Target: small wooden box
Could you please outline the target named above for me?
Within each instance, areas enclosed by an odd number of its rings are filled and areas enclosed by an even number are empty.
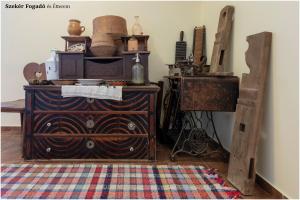
[[[138,40],[134,38],[132,38],[128,40],[128,51],[138,51],[139,50],[138,47],[139,47],[138,44]]]
[[[89,48],[91,44],[91,38],[88,36],[61,36],[65,41],[65,50],[66,52],[70,50],[68,49],[73,45],[79,44],[83,44],[85,45],[85,49],[84,49],[83,53],[87,53]]]

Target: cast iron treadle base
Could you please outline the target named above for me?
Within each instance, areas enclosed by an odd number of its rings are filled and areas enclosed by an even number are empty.
[[[201,111],[200,118],[195,111],[189,111],[191,112],[186,112],[184,116],[183,125],[181,129],[178,137],[170,155],[170,160],[175,161],[176,154],[181,153],[186,153],[193,156],[207,156],[214,153],[223,152],[218,150],[223,150],[223,147],[220,141],[215,128],[212,112],[205,111]],[[208,147],[210,142],[215,137],[219,146],[214,150],[208,151]],[[209,127],[210,124],[213,132],[211,137],[209,136],[207,131]],[[204,118],[203,114],[204,112],[207,118]],[[226,160],[225,155],[222,155]],[[205,129],[204,124],[206,124]]]

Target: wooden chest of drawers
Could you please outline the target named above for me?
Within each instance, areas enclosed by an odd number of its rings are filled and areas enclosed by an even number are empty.
[[[25,101],[25,121],[24,150],[23,154],[25,159],[141,159],[156,160],[156,136],[155,129],[156,95],[159,89],[157,86],[131,86],[123,87],[123,101],[93,99],[81,97],[62,98],[61,93],[61,86],[25,86],[26,96]]]

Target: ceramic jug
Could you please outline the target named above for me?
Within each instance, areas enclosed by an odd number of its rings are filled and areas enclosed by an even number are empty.
[[[85,27],[84,26],[80,26],[80,21],[75,19],[71,19],[69,20],[68,31],[69,35],[74,36],[80,36],[81,34],[81,33],[85,31]]]

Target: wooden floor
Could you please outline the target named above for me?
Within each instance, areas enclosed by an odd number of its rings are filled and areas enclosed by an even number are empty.
[[[157,160],[156,164],[170,164],[172,165],[177,164],[186,165],[184,164],[191,165],[199,165],[204,166],[208,168],[212,168],[216,169],[218,174],[222,176],[228,184],[231,184],[226,180],[228,165],[221,156],[217,155],[212,158],[197,158],[187,155],[177,155],[174,163],[169,160],[170,146],[158,144],[157,156]],[[28,163],[23,160],[21,156],[21,138],[20,131],[15,129],[5,128],[1,128],[1,163]],[[260,186],[256,185],[255,194],[251,196],[243,196],[243,198],[260,198],[260,199],[264,198],[268,199],[272,198],[276,198],[276,196],[270,194],[263,190]],[[48,163],[54,161],[46,161]],[[44,163],[45,161],[38,161]],[[34,163],[38,163],[35,160]],[[74,162],[73,160],[68,162]],[[105,161],[100,163],[106,163]]]

